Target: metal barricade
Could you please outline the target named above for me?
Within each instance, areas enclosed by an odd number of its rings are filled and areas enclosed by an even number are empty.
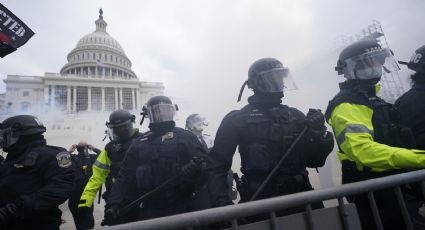
[[[356,209],[353,204],[344,204],[343,197],[360,194],[367,194],[377,228],[378,229],[383,229],[381,220],[378,211],[373,192],[377,190],[392,188],[394,189],[405,223],[407,229],[413,229],[412,223],[400,186],[411,183],[420,181],[424,186],[425,174],[425,169],[416,171],[342,185],[337,187],[304,192],[277,197],[250,202],[222,207],[164,217],[103,228],[104,229],[113,229],[117,230],[124,229],[193,229],[196,227],[224,221],[228,221],[232,223],[231,229],[249,230],[250,229],[284,229],[299,229],[314,230],[327,229],[326,220],[320,218],[333,217],[341,227],[336,229],[343,229],[350,230],[361,229]],[[239,226],[237,220],[242,217],[268,213],[271,218],[253,225]],[[325,201],[335,199],[339,202],[337,207],[312,210],[310,205],[316,202]],[[276,211],[295,207],[306,206],[305,212],[281,217],[276,217]],[[297,228],[291,228],[287,225],[296,224]],[[299,223],[301,219],[305,223]]]

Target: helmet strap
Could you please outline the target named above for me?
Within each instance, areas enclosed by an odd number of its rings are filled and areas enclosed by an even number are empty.
[[[245,87],[248,83],[248,81],[245,81],[242,86],[240,90],[237,102],[239,102],[240,101]]]

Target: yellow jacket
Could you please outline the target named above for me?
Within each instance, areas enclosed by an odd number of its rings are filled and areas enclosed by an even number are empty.
[[[100,188],[105,182],[110,172],[111,162],[106,150],[104,148],[101,152],[94,163],[92,167],[93,173],[88,182],[82,194],[78,207],[91,207],[98,192]]]
[[[333,128],[334,132],[340,151],[336,151],[340,161],[347,160],[355,162],[358,170],[363,170],[364,166],[370,167],[372,171],[379,172],[396,169],[407,168],[425,168],[425,150],[408,149],[393,147],[374,141],[374,130],[372,122],[373,109],[368,106],[359,104],[344,102],[336,106],[332,111],[327,121]]]

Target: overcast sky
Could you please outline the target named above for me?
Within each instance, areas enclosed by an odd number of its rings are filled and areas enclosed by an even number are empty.
[[[246,104],[246,97],[251,93],[246,88],[243,101],[237,104],[236,100],[241,84],[245,81],[250,64],[257,59],[264,57],[276,57],[290,68],[299,90],[285,93],[284,102],[305,112],[311,107],[325,109],[328,101],[337,91],[337,83],[344,80],[333,71],[338,55],[335,45],[340,45],[341,36],[356,34],[369,25],[375,19],[381,22],[388,42],[398,59],[408,60],[415,49],[425,44],[425,32],[423,24],[425,20],[425,0],[350,0],[264,0],[260,1],[224,0],[199,0],[165,1],[151,0],[129,1],[90,1],[84,0],[62,1],[53,0],[35,1],[3,0],[2,3],[29,26],[36,33],[30,41],[14,53],[0,60],[0,77],[5,78],[7,74],[34,75],[42,75],[46,72],[57,72],[67,63],[66,56],[75,46],[81,37],[94,31],[99,8],[103,8],[105,21],[108,23],[107,32],[119,42],[132,62],[132,68],[141,81],[157,81],[165,83],[165,94],[173,97],[180,106],[181,111],[179,124],[182,125],[186,115],[195,112],[205,115],[211,123],[209,133],[214,134],[219,123],[225,114]],[[404,71],[401,78],[406,79],[408,72]]]

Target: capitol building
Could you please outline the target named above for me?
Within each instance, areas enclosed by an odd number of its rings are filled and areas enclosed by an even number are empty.
[[[103,17],[103,13],[100,9],[99,17],[95,22],[96,27],[95,31],[82,37],[78,42],[76,46],[67,56],[67,63],[61,68],[60,73],[47,73],[43,76],[32,76],[8,75],[4,81],[6,85],[6,93],[0,96],[0,109],[3,114],[16,114],[23,113],[42,114],[53,111],[63,114],[94,113],[109,113],[114,110],[121,109],[132,111],[140,111],[142,107],[151,96],[163,95],[164,87],[162,83],[140,81],[135,72],[131,69],[132,63],[125,53],[121,45],[107,31],[107,24]]]

